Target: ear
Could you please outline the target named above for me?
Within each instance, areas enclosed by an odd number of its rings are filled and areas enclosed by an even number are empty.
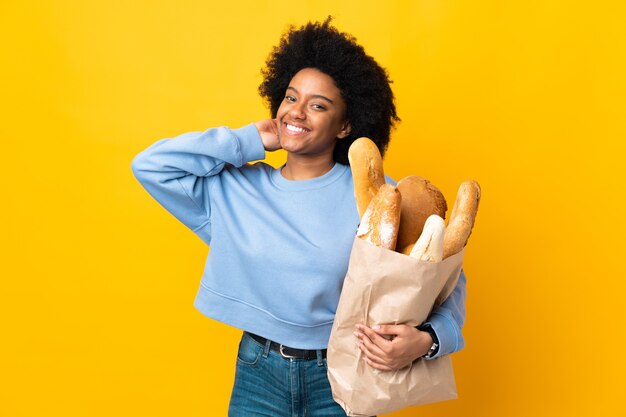
[[[337,134],[337,138],[340,139],[342,139],[348,136],[351,132],[351,125],[349,121],[345,121],[342,127],[342,130]]]

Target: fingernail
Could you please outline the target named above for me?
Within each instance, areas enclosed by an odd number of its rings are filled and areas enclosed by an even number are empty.
[[[358,338],[359,338],[359,333],[355,331],[353,334]]]
[[[372,328],[372,329],[377,330],[381,329],[380,328],[380,325],[374,325]]]

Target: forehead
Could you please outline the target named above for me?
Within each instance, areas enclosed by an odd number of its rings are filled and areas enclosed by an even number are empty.
[[[306,94],[321,94],[333,98],[341,98],[341,92],[337,87],[332,77],[314,68],[304,68],[294,75],[289,84],[289,87],[295,88],[299,93]]]

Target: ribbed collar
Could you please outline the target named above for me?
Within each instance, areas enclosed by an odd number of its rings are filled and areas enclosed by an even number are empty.
[[[321,188],[332,183],[348,172],[349,166],[341,164],[336,162],[334,166],[327,172],[321,176],[310,179],[302,180],[289,180],[284,177],[281,172],[282,168],[287,164],[284,164],[272,171],[271,176],[272,183],[279,189],[291,191],[302,191]]]

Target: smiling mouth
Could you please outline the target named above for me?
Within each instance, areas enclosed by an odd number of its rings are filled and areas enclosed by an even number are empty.
[[[305,128],[298,127],[285,122],[284,124],[285,126],[286,131],[291,134],[295,134],[296,135],[305,133],[310,132],[310,130]]]

